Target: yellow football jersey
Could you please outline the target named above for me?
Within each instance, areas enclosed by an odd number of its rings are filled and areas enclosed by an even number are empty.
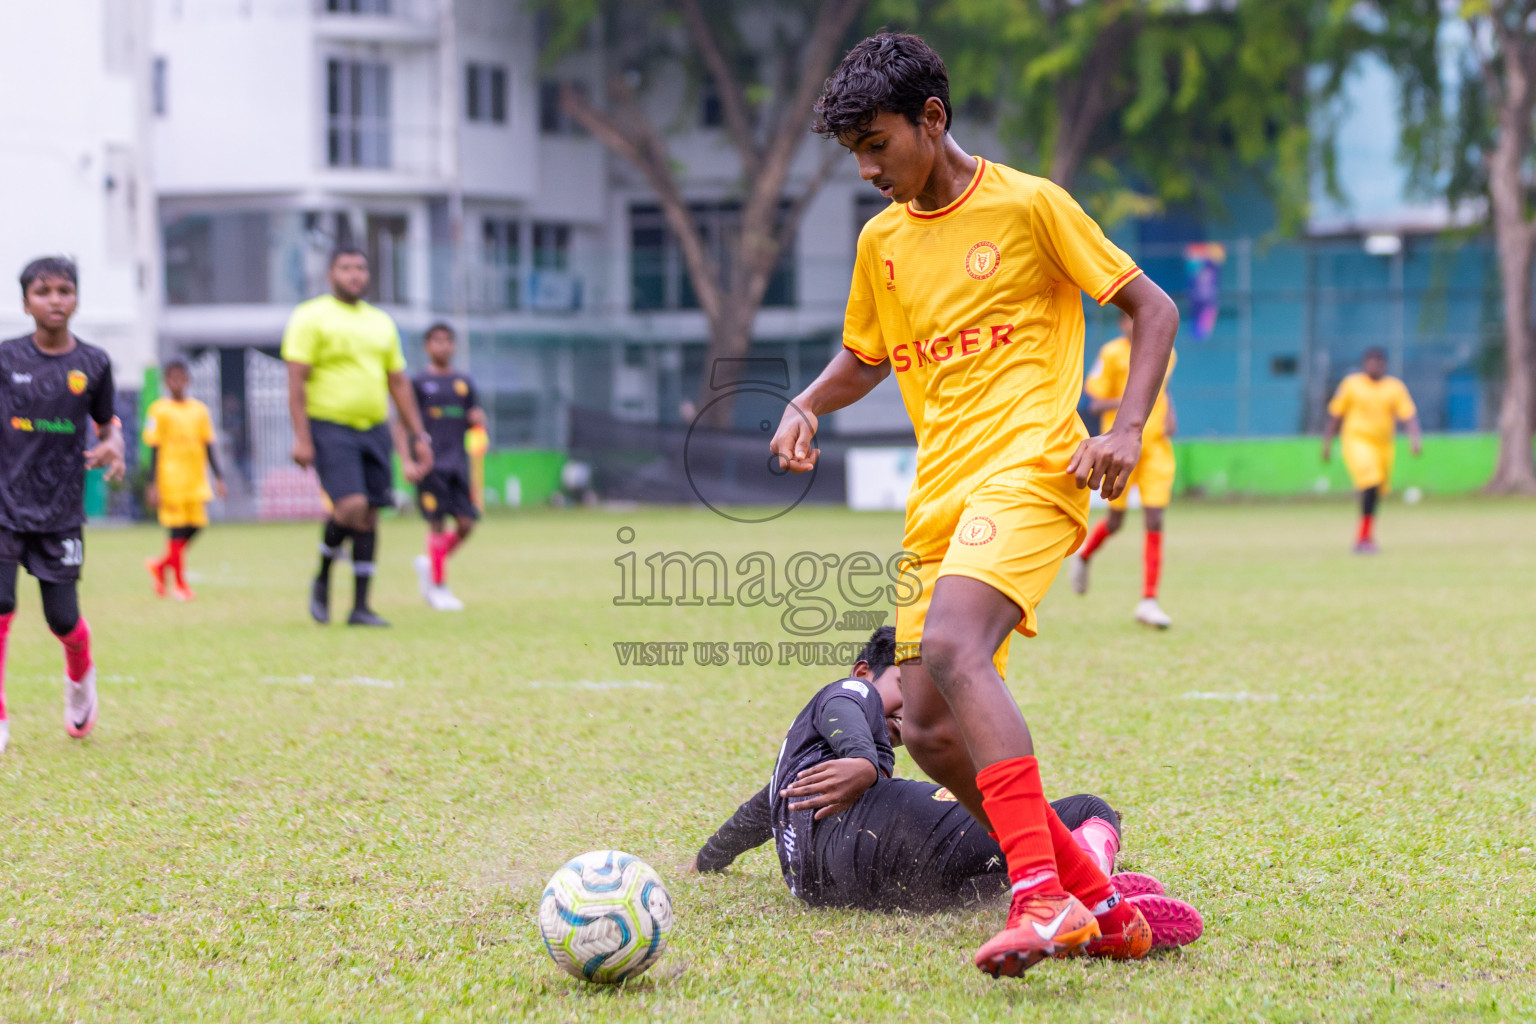
[[[214,441],[214,432],[209,411],[201,401],[189,398],[179,402],[162,397],[152,403],[147,414],[143,434],[144,443],[157,449],[156,480],[162,502],[174,504],[209,500],[212,496],[206,473],[206,447]]]
[[[1342,419],[1341,435],[1346,439],[1358,439],[1380,444],[1390,444],[1394,438],[1397,421],[1409,419],[1416,414],[1416,407],[1404,383],[1396,377],[1386,376],[1374,381],[1364,372],[1348,374],[1341,382],[1328,407],[1329,414]]]
[[[929,212],[894,204],[867,222],[861,234],[844,327],[844,345],[867,364],[890,360],[919,443],[918,465],[907,513],[963,504],[972,488],[1002,471],[1023,471],[1023,484],[1052,500],[1079,522],[1086,522],[1088,499],[1065,470],[1086,431],[1076,411],[1083,363],[1084,327],[1080,293],[1085,291],[1102,305],[1141,272],[1066,192],[1052,182],[977,157],[976,174],[962,195],[943,209]]]
[[[1085,382],[1085,391],[1096,399],[1118,399],[1123,397],[1129,374],[1131,350],[1131,344],[1128,338],[1121,336],[1102,346]],[[1170,351],[1167,373],[1143,429],[1143,442],[1147,443],[1166,436],[1167,398],[1167,387],[1176,363],[1176,352]],[[1101,415],[1101,430],[1107,432],[1113,425],[1117,410],[1108,410]]]

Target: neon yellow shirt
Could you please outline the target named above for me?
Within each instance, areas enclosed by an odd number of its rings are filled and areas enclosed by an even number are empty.
[[[387,314],[365,302],[346,304],[328,294],[300,304],[291,316],[283,337],[281,352],[283,360],[311,366],[306,388],[306,409],[310,418],[338,423],[363,431],[385,421],[388,414],[388,374],[405,370],[406,365],[396,325]]]

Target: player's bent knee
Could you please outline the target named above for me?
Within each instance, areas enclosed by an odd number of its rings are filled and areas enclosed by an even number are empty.
[[[946,630],[930,628],[924,635],[922,646],[924,663],[936,687],[943,693],[949,693],[955,685],[973,677],[996,671],[990,652],[983,651],[973,642]]]

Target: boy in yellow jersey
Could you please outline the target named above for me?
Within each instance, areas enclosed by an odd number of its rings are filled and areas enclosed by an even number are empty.
[[[156,399],[147,410],[142,439],[150,451],[151,479],[146,496],[149,505],[158,507],[159,523],[169,531],[166,552],[159,558],[146,560],[157,596],[165,596],[165,570],[172,570],[177,600],[190,601],[194,596],[185,579],[184,551],[201,528],[208,524],[205,504],[213,495],[207,480],[207,468],[212,470],[220,500],[228,495],[214,447],[215,436],[209,411],[204,403],[186,394],[191,379],[185,362],[173,361],[164,368],[163,380],[169,396]]]
[[[916,602],[899,609],[896,625],[906,744],[919,766],[995,832],[1006,855],[1013,896],[1006,927],[976,952],[976,966],[991,975],[1017,975],[1044,957],[1091,952],[1114,957],[1143,957],[1151,943],[1146,921],[1122,900],[1047,805],[1028,727],[1001,675],[1011,632],[1035,635],[1037,607],[1064,560],[1083,540],[1090,486],[1118,498],[1139,458],[1142,432],[1164,376],[1178,321],[1177,308],[1056,184],[967,154],[951,137],[948,75],[938,55],[917,36],[881,33],[852,48],[817,102],[817,129],[853,152],[862,177],[893,202],[861,231],[845,321],[843,350],[787,410],[770,446],[782,468],[804,473],[814,467],[818,416],[851,405],[894,370],[919,443],[916,479],[909,496],[904,544],[922,587]],[[1101,303],[1112,301],[1135,319],[1137,340],[1117,421],[1110,432],[1090,440],[1076,411],[1083,361],[1083,291]]]
[[[1141,624],[1166,629],[1172,621],[1157,602],[1162,550],[1163,513],[1170,501],[1176,466],[1171,438],[1176,432],[1176,417],[1166,378],[1144,428],[1142,455],[1128,483],[1138,486],[1145,527],[1143,597],[1135,609],[1134,618]],[[1101,430],[1111,430],[1125,388],[1131,359],[1133,323],[1123,312],[1120,321],[1121,336],[1103,345],[1084,385],[1094,412],[1101,415]],[[1085,595],[1089,582],[1089,561],[1097,548],[1123,526],[1128,491],[1110,503],[1110,514],[1096,526],[1072,563],[1072,581],[1075,592]],[[1167,376],[1171,378],[1177,355],[1170,351]]]
[[[1421,431],[1414,402],[1402,380],[1388,375],[1386,353],[1378,347],[1366,350],[1361,371],[1344,377],[1328,406],[1329,417],[1322,450],[1323,462],[1331,460],[1333,438],[1342,431],[1343,460],[1361,499],[1361,519],[1354,551],[1358,554],[1375,554],[1379,550],[1372,535],[1378,497],[1389,489],[1394,457],[1394,438],[1398,421],[1406,423],[1413,455],[1418,456],[1422,449]]]

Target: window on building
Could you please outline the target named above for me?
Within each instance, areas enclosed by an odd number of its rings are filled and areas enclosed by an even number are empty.
[[[325,0],[326,10],[333,13],[362,14],[390,14],[392,7],[392,0]]]
[[[469,63],[466,67],[465,95],[466,101],[466,117],[470,122],[507,123],[507,71],[503,66],[474,63]]]
[[[703,128],[720,128],[724,122],[723,105],[717,88],[712,80],[707,80],[704,84],[701,98],[700,115],[700,122]]]
[[[638,204],[631,207],[631,305],[634,310],[697,309],[699,304],[681,252],[659,206],[652,204]],[[707,247],[722,270],[729,274],[736,240],[740,232],[741,204],[736,201],[691,204],[691,209],[701,229]],[[781,254],[764,294],[763,305],[769,307],[793,306],[795,290],[794,240],[793,236]],[[788,212],[788,202],[780,204],[781,215]]]
[[[151,84],[151,101],[153,115],[162,117],[167,115],[168,109],[168,60],[164,57],[156,57],[152,63]]]
[[[163,233],[166,303],[173,306],[216,304],[261,303],[270,302],[271,240],[268,214],[258,212],[227,212],[183,215],[164,223]]]
[[[485,301],[492,309],[513,310],[521,308],[521,242],[519,221],[503,218],[488,217],[483,220],[482,233],[483,258],[487,283]]]
[[[538,270],[568,270],[570,265],[570,250],[571,230],[568,224],[536,223],[533,226],[533,269]]]
[[[563,84],[569,85],[583,96],[589,94],[584,82],[569,82],[565,83],[555,80],[542,80],[539,85],[539,126],[542,133],[552,135],[581,135],[584,131],[579,124],[565,113],[560,104],[560,91]]]
[[[408,302],[408,218],[402,215],[369,213],[366,219],[366,235],[365,250],[368,258],[371,279],[370,291],[375,301],[384,304],[404,304]]]
[[[388,168],[392,163],[390,124],[390,67],[387,63],[330,58],[327,62],[327,161],[330,166]]]

